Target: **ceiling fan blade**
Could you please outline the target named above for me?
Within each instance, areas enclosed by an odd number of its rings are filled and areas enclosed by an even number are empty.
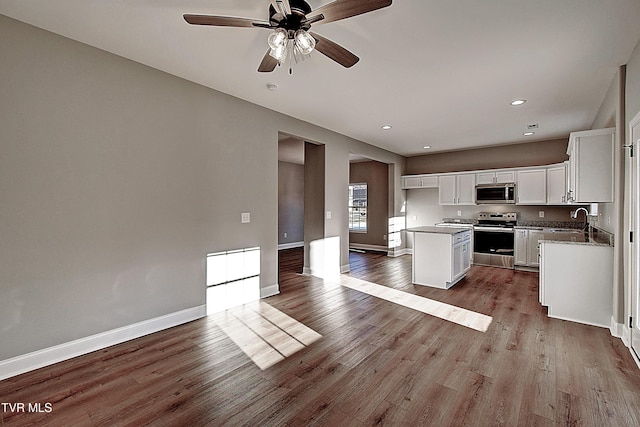
[[[358,57],[343,47],[334,42],[315,33],[310,33],[316,41],[315,49],[326,56],[347,68],[351,67],[359,61]]]
[[[291,14],[291,10],[290,5],[288,0],[271,0],[272,5],[276,11],[281,13],[285,16],[286,16]]]
[[[272,72],[278,64],[278,61],[270,55],[270,48],[266,53],[261,62],[258,68],[258,72]]]
[[[231,27],[259,27],[272,28],[268,21],[254,20],[255,19],[233,17],[206,15],[184,14],[183,17],[187,23],[194,25],[226,26]]]
[[[392,4],[392,0],[336,0],[311,12],[307,17],[309,19],[314,16],[320,14],[324,15],[324,19],[318,23],[325,23],[332,22],[369,12],[389,6]]]

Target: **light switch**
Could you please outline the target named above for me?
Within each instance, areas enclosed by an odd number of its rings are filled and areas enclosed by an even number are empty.
[[[250,223],[250,213],[246,212],[247,213],[241,213],[241,223]]]

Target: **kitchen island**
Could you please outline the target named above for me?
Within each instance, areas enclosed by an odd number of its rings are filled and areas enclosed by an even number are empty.
[[[471,260],[471,250],[470,246],[472,230],[468,228],[460,228],[425,226],[406,229],[414,234],[413,245],[412,272],[412,282],[415,284],[429,286],[444,289],[448,289],[465,277],[466,273],[470,268]]]

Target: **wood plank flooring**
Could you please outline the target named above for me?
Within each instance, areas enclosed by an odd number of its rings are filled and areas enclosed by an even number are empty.
[[[352,253],[349,276],[493,317],[485,333],[340,285],[327,285],[317,278],[302,275],[302,251],[296,250],[281,251],[280,294],[262,301],[320,334],[321,338],[264,370],[255,365],[210,317],[112,347],[0,382],[1,403],[51,403],[51,412],[16,412],[0,407],[0,426],[117,426],[121,425],[196,426],[366,426],[371,425],[424,426],[640,426],[640,372],[622,342],[604,329],[548,318],[537,300],[537,274],[474,265],[465,279],[449,290],[415,286],[410,283],[411,256],[392,258],[373,253]]]

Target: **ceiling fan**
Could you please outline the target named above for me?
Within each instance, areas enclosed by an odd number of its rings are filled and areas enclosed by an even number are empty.
[[[337,0],[313,10],[305,0],[271,0],[268,21],[246,18],[210,15],[183,14],[186,22],[193,25],[201,25],[258,28],[264,28],[272,30],[268,38],[269,47],[258,68],[258,72],[270,72],[274,70],[276,65],[283,64],[289,56],[297,62],[305,59],[314,49],[347,68],[356,64],[360,60],[357,56],[338,44],[309,30],[312,24],[318,24],[332,22],[380,9],[391,5],[392,0]]]

